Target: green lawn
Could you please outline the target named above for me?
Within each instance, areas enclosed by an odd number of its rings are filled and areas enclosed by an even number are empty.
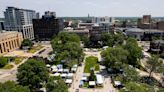
[[[37,46],[33,46],[28,52],[30,53],[34,53],[44,47],[40,45]]]
[[[90,73],[90,68],[94,68],[95,71],[99,71],[100,69],[98,62],[98,58],[96,57],[91,56],[86,58],[84,72],[86,73]]]
[[[14,66],[10,64],[8,64],[6,65],[1,69],[12,69]]]
[[[14,60],[14,62],[16,65],[22,62],[24,58],[22,57],[16,57]]]

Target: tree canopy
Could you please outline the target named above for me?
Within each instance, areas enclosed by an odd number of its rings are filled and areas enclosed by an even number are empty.
[[[40,61],[38,61],[34,59],[30,59],[28,60],[23,64],[18,67],[18,72],[17,77],[19,84],[23,85],[24,86],[28,86],[30,88],[36,90],[34,89],[39,88],[40,84],[46,81],[47,81],[49,74],[48,76],[48,72],[44,63]]]
[[[1,67],[5,66],[8,62],[7,58],[4,57],[0,57],[0,67]]]
[[[149,71],[148,70],[149,74],[149,77],[151,77],[152,72],[157,71],[159,68],[163,63],[160,59],[159,61],[159,56],[153,55],[154,56],[150,57],[146,63],[147,63],[146,66],[146,67]]]
[[[132,38],[128,38],[127,42],[126,40],[126,45],[124,47],[129,53],[128,58],[127,56],[128,60],[128,64],[135,66],[138,66],[139,64],[139,59],[140,59],[142,55],[142,50],[140,46],[139,48],[137,41],[136,40]]]
[[[0,83],[0,92],[30,92],[29,88],[26,86],[26,87],[19,85],[16,84],[12,81],[8,81],[4,83]]]
[[[24,39],[22,42],[21,47],[26,47],[26,46],[30,48],[31,48],[33,44],[31,40],[27,39]]]
[[[109,33],[103,33],[101,36],[101,40],[103,44],[103,46],[107,46],[112,47],[115,45],[122,45],[124,41],[125,38],[123,34],[119,33],[115,34]]]
[[[117,47],[115,48],[109,48],[101,53],[101,54],[104,59],[104,65],[109,68],[109,67],[112,68],[117,68],[117,69],[121,67],[123,63],[126,63],[127,61],[128,52],[121,47]]]
[[[81,58],[83,58],[83,52],[81,47],[80,46],[80,37],[78,35],[74,34],[71,34],[62,32],[58,34],[51,42],[53,50],[56,55],[55,60],[55,62],[60,62],[61,60],[65,60],[66,62],[66,64],[68,64],[73,60],[80,61]]]
[[[50,79],[49,77],[47,84],[46,82],[46,87],[48,92],[68,92],[68,88],[66,84],[64,82],[60,77],[54,77],[56,78],[51,77]]]
[[[125,89],[122,89],[118,92],[147,92],[146,88],[141,84],[133,82],[128,82],[130,83],[125,84]]]

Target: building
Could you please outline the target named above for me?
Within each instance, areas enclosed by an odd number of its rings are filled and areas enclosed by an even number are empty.
[[[156,26],[156,24],[153,24],[152,21],[151,15],[143,15],[143,17],[138,19],[138,23],[137,21],[138,25],[137,23],[138,28],[147,29],[154,29]]]
[[[53,11],[52,13],[48,11],[49,12],[45,12],[45,16],[44,14],[41,19],[33,19],[34,35],[37,41],[38,40],[44,41],[48,40],[52,40],[50,39],[55,35],[57,35],[59,31],[63,31],[64,25],[64,24],[63,20],[55,17],[56,15]]]
[[[5,32],[1,32],[0,35],[0,55],[10,52],[20,47],[21,45],[22,40],[23,42],[23,37],[21,32],[13,31],[3,31]]]
[[[22,9],[17,8],[13,7],[8,7],[4,13],[5,17],[5,30],[9,31],[13,31],[13,30],[15,31],[22,32],[23,36],[24,39],[28,39],[33,40],[34,38],[34,33],[33,28],[32,19],[35,19],[36,18],[36,14],[35,11],[32,10]]]
[[[164,41],[162,40],[154,40],[156,41],[152,41],[150,44],[150,51],[157,53],[163,53],[164,51]]]
[[[151,15],[143,15],[142,23],[145,24],[150,24],[151,22]]]
[[[78,28],[85,28],[91,30],[93,25],[95,25],[95,23],[78,23]]]
[[[39,19],[40,17],[40,15],[38,11],[36,14],[36,19]]]
[[[89,30],[84,28],[80,28],[74,29],[67,27],[69,28],[65,28],[63,32],[70,33],[74,33],[81,37],[85,36],[89,37]]]
[[[158,22],[157,23],[157,29],[164,31],[164,21],[160,21]]]
[[[158,37],[163,38],[164,36],[164,31],[159,30],[155,29],[146,29],[132,28],[127,28],[129,29],[124,29],[125,32],[127,36],[130,36],[135,38],[140,41],[140,40],[147,41],[152,41],[153,39],[153,37]]]
[[[54,12],[46,11],[44,16],[42,17],[47,18],[49,18],[54,17],[55,19],[56,15],[56,12]]]
[[[114,22],[114,18],[106,16],[104,17],[93,17],[92,19],[92,23],[99,23],[97,24],[102,23],[109,23],[114,24],[115,20]]]
[[[1,18],[0,21],[0,31],[5,29],[4,26],[4,21],[5,23],[4,19]]]

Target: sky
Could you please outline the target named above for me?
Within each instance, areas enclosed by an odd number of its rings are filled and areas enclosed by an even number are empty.
[[[101,17],[101,16],[120,17],[137,17],[147,14],[151,15],[150,14],[154,17],[163,17],[164,15],[164,0],[0,0],[0,17],[2,17],[4,16],[3,12],[4,12],[7,6],[12,6],[25,9],[31,9],[37,11],[35,12],[40,12],[40,16],[41,15],[46,11],[55,11],[58,17],[83,17],[88,16],[88,13],[91,16]]]

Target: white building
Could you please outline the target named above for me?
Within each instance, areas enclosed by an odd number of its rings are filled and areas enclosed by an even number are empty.
[[[110,17],[106,16],[104,17],[93,17],[92,19],[92,23],[98,23],[99,24],[104,23],[107,24],[105,23],[113,24],[115,22],[113,17]]]
[[[32,19],[35,19],[36,18],[36,14],[35,11],[32,10],[22,9],[17,8],[13,7],[8,7],[4,13],[5,17],[5,30],[10,31],[15,31],[22,32],[23,36],[24,39],[28,39],[33,40],[34,38],[34,32],[33,28]]]

